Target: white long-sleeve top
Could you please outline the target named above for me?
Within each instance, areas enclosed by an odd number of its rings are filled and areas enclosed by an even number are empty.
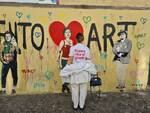
[[[96,69],[94,64],[89,60],[86,59],[90,59],[90,51],[88,47],[83,44],[79,43],[77,44],[76,45],[71,47],[70,50],[69,56],[73,57],[73,64],[67,65],[61,70],[60,74],[62,77],[66,77],[71,76],[70,79],[71,77],[71,84],[77,84],[82,83],[89,82],[91,77],[91,74],[96,74]]]
[[[66,77],[71,75],[72,77],[72,74],[76,73],[80,73],[81,71],[85,71],[89,73],[90,74],[96,74],[97,72],[94,64],[89,60],[85,61],[87,62],[81,63],[72,64],[68,65],[68,64],[61,70],[60,75]]]
[[[83,63],[79,63],[67,65],[61,70],[60,75],[60,76],[64,77],[68,77],[71,76],[71,84],[76,83],[78,84],[79,83],[89,82],[91,78],[91,74],[96,74],[97,72],[94,64],[89,60],[88,59],[85,63],[81,62]]]

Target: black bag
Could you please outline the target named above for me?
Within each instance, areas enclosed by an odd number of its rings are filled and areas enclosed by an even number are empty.
[[[91,77],[92,75],[90,82],[90,86],[98,86],[102,85],[102,81],[100,77],[99,78],[97,74],[92,74]]]

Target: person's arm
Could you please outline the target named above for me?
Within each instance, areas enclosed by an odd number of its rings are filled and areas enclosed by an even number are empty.
[[[0,44],[0,61],[5,64],[7,64],[9,63],[5,61],[3,55],[4,44]]]
[[[62,40],[59,45],[58,52],[57,62],[58,61],[59,61],[61,57],[62,51],[61,51],[64,44],[64,41]]]
[[[119,42],[121,41],[117,41],[114,45],[112,49],[113,52],[115,56],[114,55],[113,61],[117,60],[117,59],[122,57],[123,53],[120,52]]]
[[[113,53],[116,55],[120,52],[120,48],[118,47],[118,43],[115,43],[112,49]]]
[[[91,57],[89,48],[87,48],[86,55],[86,60],[91,60]]]
[[[19,48],[15,38],[13,37],[12,36],[11,43],[12,44],[14,49],[16,50],[17,54],[21,54],[21,49]]]
[[[56,61],[58,62],[59,68],[62,68],[62,64],[61,61],[62,57],[61,59],[62,55],[62,48],[64,44],[64,41],[62,40],[59,45],[58,52],[57,60]]]
[[[67,63],[68,65],[73,64],[74,51],[72,46],[70,49],[69,56]]]
[[[126,43],[126,47],[125,45],[120,51],[120,55],[119,53],[120,57],[125,57],[130,53],[132,46],[132,44],[130,40],[128,40],[124,43]]]
[[[0,44],[0,61],[3,62],[4,61],[3,57],[3,53],[2,52],[4,47],[3,44]]]
[[[74,41],[70,40],[70,46],[73,46],[73,42]]]
[[[15,47],[16,49],[17,54],[21,54],[21,49],[17,46]]]
[[[12,46],[11,51],[12,52],[16,51],[17,54],[21,54],[21,51],[19,47],[18,48],[18,44],[17,46]]]
[[[119,51],[122,53],[129,53],[131,50],[132,46],[132,42],[129,40],[124,43],[126,43],[126,47],[125,47]]]
[[[73,56],[70,56],[68,59],[68,60],[67,64],[69,65],[73,63]]]

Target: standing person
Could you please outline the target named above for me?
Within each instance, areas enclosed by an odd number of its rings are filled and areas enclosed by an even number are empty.
[[[6,80],[9,69],[11,69],[13,81],[13,85],[11,94],[17,93],[16,92],[16,88],[18,80],[17,67],[17,53],[21,54],[19,53],[21,52],[17,45],[17,43],[11,32],[7,31],[6,33],[5,31],[4,41],[1,47],[0,58],[0,59],[2,63],[1,79],[2,91],[1,89],[0,94],[6,94]]]
[[[58,60],[56,61],[58,61],[60,66],[58,66],[62,69],[66,66],[69,56],[69,52],[72,45],[73,45],[73,41],[70,39],[71,35],[71,32],[69,28],[65,28],[63,33],[65,37],[65,39],[60,42],[59,47],[59,51]],[[63,81],[62,87],[62,91],[64,94],[66,90],[68,94],[69,92],[70,94],[70,90],[68,86],[70,82],[70,81],[69,77],[62,77],[62,83]]]
[[[125,78],[127,72],[126,72],[128,64],[129,64],[130,60],[130,54],[132,46],[132,45],[131,41],[127,38],[127,32],[125,31],[120,31],[118,34],[118,35],[120,38],[120,40],[119,40],[115,43],[113,48],[113,52],[115,55],[114,60],[116,64],[117,68],[116,66],[117,70],[117,74],[118,86],[116,88],[120,89],[120,91],[124,91],[123,90],[125,87],[125,80],[126,76]]]
[[[84,110],[86,97],[87,95],[87,85],[90,79],[90,76],[88,72],[84,70],[83,71],[75,73],[72,75],[71,76],[71,83],[72,93],[73,109],[76,110],[77,110],[78,106],[80,107],[80,110]],[[76,45],[71,47],[69,56],[68,65],[73,64],[75,64],[79,66],[86,62],[86,61],[90,59],[90,52],[88,47],[83,44],[84,38],[83,34],[82,33],[78,33],[76,36],[77,43]]]

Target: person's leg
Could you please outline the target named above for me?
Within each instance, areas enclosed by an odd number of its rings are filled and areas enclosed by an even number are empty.
[[[17,67],[17,63],[16,62],[12,62],[10,67],[11,67],[12,76],[13,80],[13,84],[12,93],[15,93],[16,88],[18,80]]]
[[[65,84],[64,82],[65,90],[68,92],[66,93],[70,93],[69,85],[70,84],[66,82]]]
[[[129,65],[125,64],[122,64],[120,65],[121,69],[120,69],[122,73],[120,73],[121,75],[120,80],[120,84],[122,88],[126,88],[125,87],[126,73],[127,67]]]
[[[66,90],[68,94],[69,92],[70,94],[70,90],[69,87],[68,87],[70,83],[68,82],[70,81],[68,77],[61,77],[62,79],[62,91],[64,94]]]
[[[71,84],[72,92],[72,96],[73,106],[75,109],[78,108],[79,100],[79,84]]]
[[[62,84],[63,82],[62,87],[62,91],[64,94],[66,90],[69,94],[70,92],[70,90],[68,86],[69,86],[69,78],[65,77],[62,77]],[[63,60],[63,58],[61,61],[62,69],[66,66],[67,62],[67,60]]]
[[[121,73],[122,75],[121,68],[122,70],[121,66],[121,62],[120,61],[116,61],[116,72],[118,84],[117,88],[120,88],[121,86]]]
[[[2,72],[1,70],[2,75],[1,78],[2,92],[5,91],[6,91],[6,79],[9,69],[9,64],[3,64],[2,67]]]
[[[83,83],[81,84],[80,85],[80,98],[79,105],[81,109],[84,109],[85,102],[87,94],[87,83]]]

